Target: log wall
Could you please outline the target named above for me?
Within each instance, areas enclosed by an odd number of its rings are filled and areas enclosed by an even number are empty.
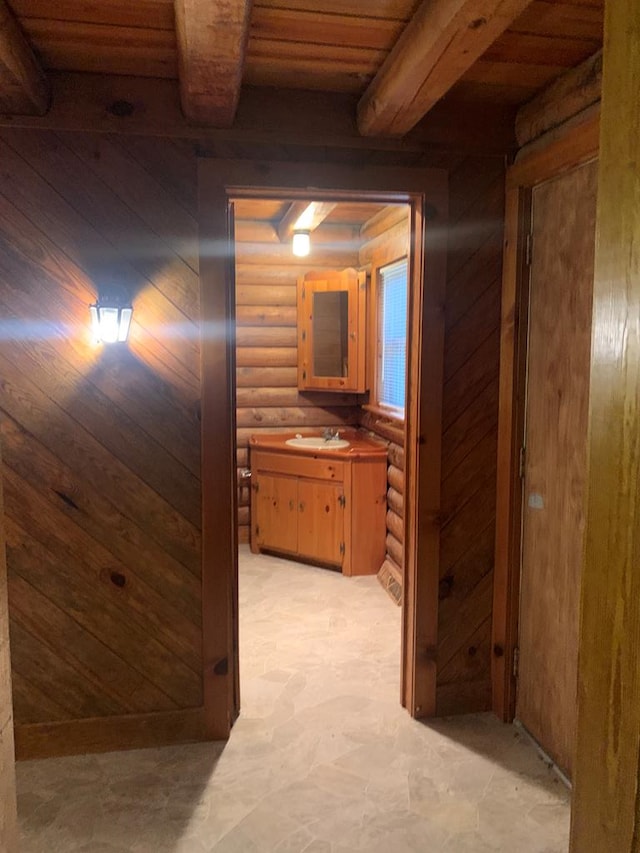
[[[290,244],[282,244],[272,223],[264,221],[238,220],[236,224],[236,275],[237,449],[240,542],[249,542],[250,520],[250,500],[249,481],[242,478],[242,472],[249,465],[248,442],[252,433],[281,431],[303,431],[351,425],[358,421],[357,395],[314,391],[299,392],[297,386],[297,330],[296,285],[298,277],[313,269],[342,269],[358,265],[359,231],[348,226],[322,225],[313,232],[312,253],[307,260],[292,256]]]
[[[199,300],[195,156],[168,141],[4,129],[0,134],[0,428],[2,436],[16,745],[19,756],[79,751],[199,736],[198,711],[202,704],[200,557]],[[103,285],[116,282],[127,289],[135,305],[129,346],[100,347],[90,340],[88,307]]]
[[[374,411],[361,408],[359,423],[362,428],[376,435],[388,445],[388,482],[386,523],[387,529],[386,537],[387,553],[378,575],[380,581],[395,602],[400,605],[402,598],[404,559],[404,424],[391,420]],[[362,229],[363,241],[359,254],[359,263],[368,269],[391,262],[407,254],[409,250],[409,228],[408,209],[404,207],[388,209],[368,222]],[[371,365],[375,364],[375,345],[372,341],[369,347],[369,360]],[[373,328],[374,305],[370,305],[369,328]]]
[[[450,172],[450,220],[445,321],[442,458],[442,529],[441,542],[438,645],[437,714],[481,710],[491,708],[491,625],[494,551],[500,308],[504,203],[504,164],[500,160],[465,158],[453,166]]]

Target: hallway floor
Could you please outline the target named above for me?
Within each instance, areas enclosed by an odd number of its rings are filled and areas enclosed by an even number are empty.
[[[370,853],[566,853],[568,847],[569,793],[523,736],[489,715],[475,715],[422,724],[411,719],[398,704],[400,614],[373,577],[348,579],[339,574],[270,557],[255,556],[242,547],[240,583],[243,712],[227,745],[202,744],[21,763],[18,767],[19,808],[22,828],[22,853],[263,853],[348,853],[355,850]]]

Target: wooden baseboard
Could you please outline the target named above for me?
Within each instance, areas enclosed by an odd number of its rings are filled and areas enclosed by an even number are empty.
[[[447,716],[483,712],[491,710],[491,683],[488,673],[485,679],[466,682],[462,681],[437,686],[436,693],[436,716]]]
[[[204,708],[193,708],[174,711],[62,721],[49,723],[17,724],[15,730],[16,760],[25,760],[67,755],[125,750],[207,740],[212,739],[207,735]]]

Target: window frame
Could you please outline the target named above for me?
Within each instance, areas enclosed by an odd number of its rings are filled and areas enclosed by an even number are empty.
[[[371,277],[371,292],[369,318],[371,334],[369,352],[369,376],[370,402],[364,408],[388,419],[396,424],[404,424],[407,404],[406,383],[405,390],[404,408],[402,412],[395,408],[380,402],[380,368],[381,357],[379,345],[380,334],[378,305],[379,301],[381,280],[381,271],[385,268],[401,261],[406,261],[407,267],[407,312],[409,299],[409,285],[412,273],[411,266],[411,257],[407,247],[396,247],[375,253],[372,258]],[[405,346],[407,342],[409,314],[407,313],[407,327],[405,335]]]

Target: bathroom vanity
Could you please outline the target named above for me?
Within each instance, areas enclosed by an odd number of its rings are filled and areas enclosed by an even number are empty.
[[[385,556],[387,463],[387,447],[353,430],[340,431],[339,440],[291,433],[252,436],[250,440],[251,484],[251,548],[254,553],[267,551],[341,569],[344,575],[377,574]]]

